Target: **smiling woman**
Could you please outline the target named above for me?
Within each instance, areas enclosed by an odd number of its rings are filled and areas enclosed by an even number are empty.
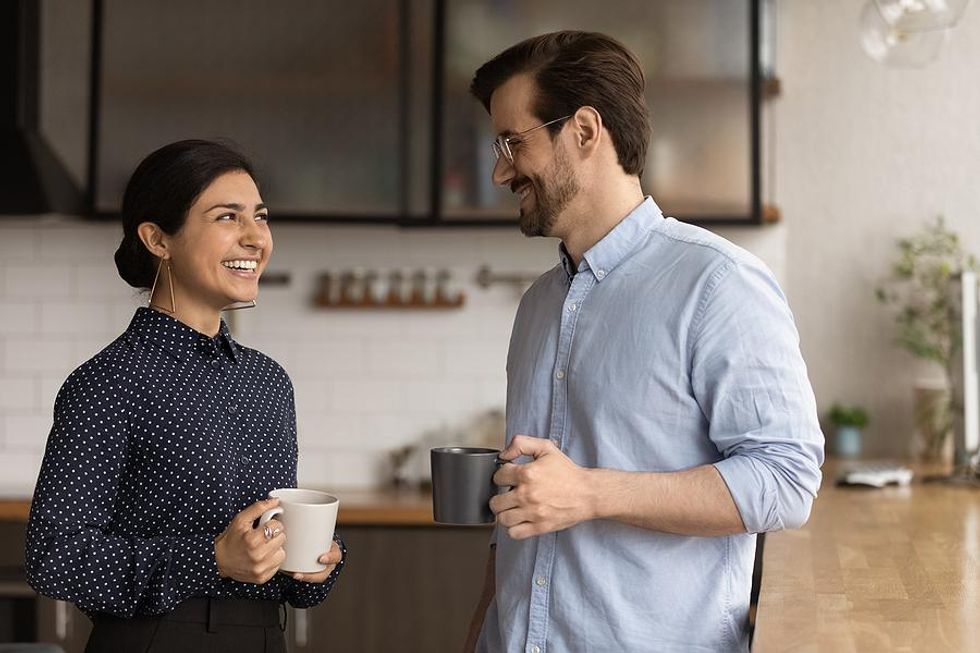
[[[220,311],[246,303],[253,307],[258,291],[258,280],[272,252],[273,243],[268,224],[269,215],[254,180],[251,165],[243,156],[220,144],[191,140],[171,144],[149,155],[135,171],[125,193],[122,206],[124,238],[116,254],[116,264],[121,276],[132,286],[151,289],[150,305],[163,310],[200,331],[213,335],[217,332]]]
[[[275,361],[236,342],[220,317],[221,310],[256,301],[259,280],[273,248],[267,213],[247,159],[222,144],[196,140],[173,143],[148,155],[132,175],[123,198],[123,238],[114,259],[121,277],[133,287],[149,290],[149,306],[138,309],[127,331],[70,375],[55,400],[54,419],[31,508],[26,553],[28,580],[39,593],[77,604],[95,623],[86,651],[159,650],[262,652],[286,651],[279,616],[282,602],[305,608],[323,602],[344,565],[343,542],[323,542],[322,572],[311,574],[279,573],[286,534],[283,524],[273,519],[258,530],[252,523],[279,500],[263,500],[272,489],[296,486],[297,455],[294,395],[289,377]]]

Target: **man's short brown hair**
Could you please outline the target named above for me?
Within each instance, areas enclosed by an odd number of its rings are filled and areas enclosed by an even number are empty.
[[[533,37],[511,47],[496,56],[477,70],[470,86],[471,93],[490,111],[490,99],[494,91],[515,75],[529,73],[536,83],[537,94],[532,111],[543,122],[571,114],[584,105],[597,109],[612,138],[619,162],[626,173],[639,176],[643,171],[650,130],[648,110],[644,98],[644,75],[634,55],[615,39],[599,33],[575,31],[560,31]],[[547,127],[552,134],[558,133],[562,124]]]

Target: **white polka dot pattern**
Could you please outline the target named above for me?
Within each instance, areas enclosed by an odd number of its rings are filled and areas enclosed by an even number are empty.
[[[214,539],[238,512],[277,487],[295,487],[297,451],[293,387],[284,369],[267,356],[234,342],[223,321],[219,334],[212,339],[169,316],[148,308],[139,308],[126,332],[69,376],[55,401],[54,419],[30,512],[26,554],[28,582],[41,594],[73,602],[89,614],[100,612],[123,616],[166,613],[189,597],[230,597],[286,601],[297,607],[315,606],[327,596],[343,566],[343,561],[324,584],[301,583],[281,574],[261,586],[220,578],[214,556]]]

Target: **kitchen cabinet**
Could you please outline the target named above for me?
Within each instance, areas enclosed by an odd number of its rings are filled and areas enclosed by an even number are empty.
[[[227,1],[159,3],[152,0],[100,0],[97,118],[92,139],[95,149],[95,212],[103,214],[117,212],[126,180],[141,158],[163,144],[186,138],[226,138],[256,162],[263,195],[279,217],[342,217],[355,220],[392,220],[407,211],[410,187],[419,183],[406,148],[425,141],[427,135],[408,130],[410,90],[406,81],[426,76],[423,59],[412,57],[408,37],[426,43],[431,19],[412,25],[407,3],[399,0],[363,0],[356,2],[293,0],[287,10],[275,3]]]
[[[93,213],[113,217],[129,174],[142,156],[167,142],[187,137],[227,137],[256,161],[263,194],[279,220],[393,223],[416,226],[513,225],[518,211],[512,194],[492,186],[491,126],[483,109],[467,92],[475,68],[495,53],[525,37],[556,29],[601,30],[617,37],[637,54],[647,73],[654,132],[642,183],[670,216],[705,224],[756,224],[763,220],[761,134],[766,0],[611,0],[605,3],[559,0],[519,3],[494,0],[366,0],[360,2],[295,0],[287,11],[274,4],[215,0],[205,3],[159,3],[152,0],[95,0],[95,83],[91,143]]]
[[[483,107],[468,95],[473,72],[492,55],[523,39],[554,30],[569,29],[604,32],[618,39],[636,55],[646,75],[646,99],[651,112],[653,130],[642,179],[643,188],[652,194],[667,215],[705,224],[757,223],[762,219],[760,127],[763,93],[763,42],[767,20],[760,0],[614,0],[607,2],[544,0],[531,3],[502,3],[496,0],[448,0],[443,6],[445,21],[441,77],[444,118],[441,167],[440,216],[446,222],[483,223],[498,220],[512,221],[517,212],[516,196],[493,186],[491,144],[495,135]]]
[[[312,652],[323,653],[353,651],[364,653],[455,651],[462,648],[473,612],[482,590],[491,529],[482,527],[453,527],[407,526],[402,527],[348,526],[339,530],[350,548],[350,558],[341,578],[324,603],[310,610],[290,610],[288,631],[290,650],[294,653]]]
[[[26,526],[24,521],[0,520],[0,643],[34,641],[59,645],[67,653],[83,653],[92,626],[90,620],[72,604],[38,596],[27,583],[24,568],[24,549]]]

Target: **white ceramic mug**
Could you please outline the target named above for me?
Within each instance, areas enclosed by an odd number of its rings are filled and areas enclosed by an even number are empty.
[[[283,571],[306,573],[315,573],[325,570],[326,566],[318,561],[318,557],[331,549],[340,500],[335,497],[320,491],[295,488],[280,488],[270,492],[268,497],[280,499],[279,506],[266,511],[259,519],[260,529],[274,516],[284,524],[286,536],[285,550],[286,556],[280,567]]]

